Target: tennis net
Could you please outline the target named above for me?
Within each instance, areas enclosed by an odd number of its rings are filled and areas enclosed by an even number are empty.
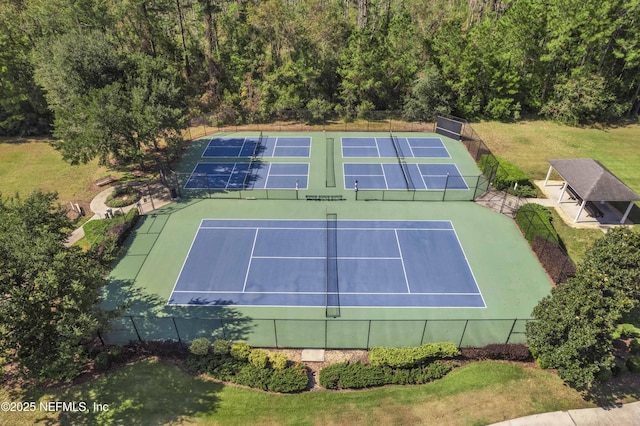
[[[326,285],[325,289],[326,297],[326,317],[338,317],[340,314],[340,310],[338,286],[337,239],[337,214],[333,213],[326,213]]]
[[[404,160],[404,157],[401,150],[398,139],[394,136],[392,132],[390,132],[390,136],[398,161],[399,165],[401,169],[403,177],[404,178],[407,190],[410,190],[414,188],[407,168],[407,164]]]

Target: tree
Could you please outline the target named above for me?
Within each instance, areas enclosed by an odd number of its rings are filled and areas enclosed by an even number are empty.
[[[437,67],[430,65],[419,76],[412,88],[411,95],[406,97],[403,112],[406,119],[412,121],[425,121],[434,119],[438,115],[446,115],[451,113],[451,95]]]
[[[121,61],[111,45],[100,34],[90,33],[74,37],[62,37],[52,49],[52,60],[47,62],[42,58],[38,65],[38,76],[47,93],[50,105],[55,113],[54,134],[59,140],[54,145],[61,151],[63,158],[72,164],[85,163],[97,157],[103,165],[113,158],[122,163],[138,163],[142,166],[147,152],[151,149],[157,151],[163,141],[169,145],[181,143],[181,131],[186,125],[184,96],[178,73],[162,59],[140,54],[131,54]]]
[[[64,213],[54,205],[57,195],[50,193],[45,194],[37,192],[24,199],[16,198],[0,199],[0,325],[0,350],[8,363],[16,363],[22,376],[41,382],[52,380],[70,380],[82,370],[87,359],[82,344],[104,325],[106,317],[98,308],[99,290],[105,283],[100,264],[76,248],[66,248],[63,243],[67,236],[70,224]]]
[[[613,366],[614,359],[611,335],[620,319],[629,312],[640,305],[640,234],[625,228],[620,228],[609,232],[589,249],[582,264],[578,268],[576,277],[569,279],[567,284],[557,287],[534,308],[533,316],[537,321],[527,324],[527,338],[531,352],[542,367],[557,368],[561,378],[571,385],[580,388],[585,388],[607,374]]]

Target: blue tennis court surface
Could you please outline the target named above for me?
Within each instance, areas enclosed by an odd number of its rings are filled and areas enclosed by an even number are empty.
[[[249,158],[254,156],[269,157],[310,157],[311,137],[272,136],[264,137],[261,141],[259,136],[251,136],[245,137],[241,136],[239,137],[215,137],[210,140],[202,156],[208,158]]]
[[[330,297],[342,307],[486,307],[483,299],[452,224],[448,221],[357,221],[343,220],[332,222],[320,220],[203,220],[191,246],[169,300],[169,305],[203,305],[296,306],[325,307]],[[329,273],[331,264],[336,264],[335,272]]]
[[[378,163],[374,164],[358,163],[343,163],[345,189],[354,188],[354,183],[358,180],[358,188],[363,190],[370,189],[400,189],[431,190],[469,190],[467,185],[455,164],[401,164],[397,163]]]
[[[188,189],[229,190],[256,189],[308,189],[309,163],[273,163],[256,161],[252,163],[198,163],[183,188]]]
[[[384,137],[342,137],[342,153],[343,157],[357,158],[392,158],[397,156],[393,141],[390,136]],[[451,158],[449,153],[444,144],[440,138],[416,137],[394,137],[397,142],[398,155],[405,158]]]

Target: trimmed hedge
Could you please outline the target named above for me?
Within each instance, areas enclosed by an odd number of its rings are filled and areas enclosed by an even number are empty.
[[[519,167],[504,159],[495,157],[498,163],[493,183],[494,187],[499,190],[504,190],[515,193],[515,195],[524,195],[526,196],[536,194],[527,175]],[[478,168],[484,172],[494,166],[493,160],[490,155],[486,155],[481,156],[478,162]],[[514,191],[514,187],[517,182],[519,190]]]
[[[397,348],[381,347],[374,347],[369,352],[369,360],[372,366],[388,366],[394,368],[406,368],[415,366],[435,359],[450,358],[457,356],[460,352],[455,344],[447,342],[442,343],[429,343],[414,347]]]
[[[257,349],[252,349],[244,342],[232,342],[224,340],[215,340],[212,346],[214,351],[203,352],[208,339],[195,339],[190,348],[190,354],[187,359],[187,366],[196,372],[207,374],[216,379],[235,383],[258,389],[284,393],[300,392],[308,386],[309,379],[306,366],[299,363],[289,366],[285,355],[279,353],[270,355],[265,351]],[[271,367],[268,363],[271,358]]]
[[[360,362],[335,364],[324,368],[320,371],[319,380],[320,385],[327,389],[357,389],[394,384],[404,385],[409,384],[422,384],[442,378],[451,371],[452,367],[440,361],[435,361],[426,366],[411,368],[392,368],[388,366],[381,366],[365,365]]]
[[[515,219],[528,242],[532,243],[537,236],[552,242],[558,245],[561,240],[552,224],[552,218],[551,213],[547,207],[538,204],[530,203],[520,207],[516,213]]]

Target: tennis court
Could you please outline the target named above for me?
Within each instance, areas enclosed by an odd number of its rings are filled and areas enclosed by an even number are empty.
[[[269,136],[270,137],[253,136],[239,137],[214,137],[208,143],[202,155],[202,158],[248,158],[257,156],[264,157],[302,157],[306,158],[310,157],[311,143],[311,137]]]
[[[328,303],[346,307],[453,307],[484,308],[485,304],[452,224],[448,221],[258,220],[217,220],[205,219],[201,223],[169,300],[169,305],[219,305],[325,307]]]
[[[183,189],[237,190],[246,189],[306,189],[308,185],[309,163],[274,163],[253,161],[255,162],[231,163],[198,163],[185,184]]]
[[[358,181],[358,188],[365,190],[369,189],[428,190],[468,190],[469,188],[455,164],[434,164],[378,163],[374,164],[358,163],[343,163],[345,189],[355,188],[355,182]]]
[[[399,137],[391,136],[373,137],[345,137],[341,138],[342,148],[342,156],[346,158],[392,158],[397,156],[404,158],[452,158],[440,137]]]

